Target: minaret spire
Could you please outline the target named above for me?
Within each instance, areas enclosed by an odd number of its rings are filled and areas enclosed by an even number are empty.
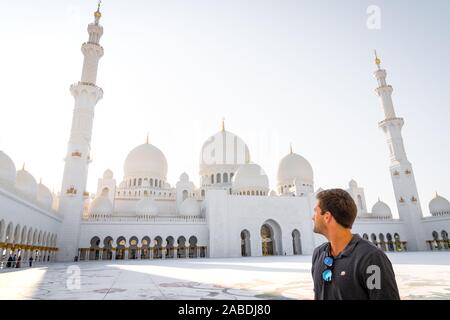
[[[401,132],[405,120],[396,116],[392,99],[393,87],[387,84],[386,79],[387,72],[380,67],[381,61],[375,51],[375,63],[378,69],[373,73],[379,85],[375,90],[380,99],[380,103],[384,113],[384,120],[379,123],[379,127],[385,132],[390,155],[390,168],[391,178],[396,199],[396,203],[400,218],[407,225],[405,231],[407,236],[408,248],[414,250],[425,250],[426,243],[422,234],[421,221],[423,217],[416,184],[411,164],[408,160]]]
[[[104,53],[103,47],[99,43],[100,39],[103,34],[103,28],[99,23],[101,15],[99,2],[95,14],[94,12],[95,21],[89,24],[87,29],[89,36],[88,41],[82,44],[82,52],[84,56],[84,61],[82,69],[81,80],[70,87],[71,93],[75,100],[73,113],[72,126],[65,159],[65,163],[58,212],[64,217],[57,237],[59,250],[57,256],[57,261],[73,261],[74,257],[78,255],[78,243],[80,231],[81,218],[83,210],[83,194],[86,188],[88,173],[88,165],[92,160],[90,156],[91,150],[90,144],[94,119],[95,104],[103,97],[103,90],[96,85],[98,65],[100,59]]]
[[[102,15],[100,11],[100,9],[102,1],[100,0],[98,2],[97,11],[94,12],[95,22],[95,23],[97,26]]]
[[[381,60],[379,58],[377,54],[377,52],[378,51],[374,50],[375,58],[375,63],[377,66],[379,71],[381,69],[380,64],[381,64]]]

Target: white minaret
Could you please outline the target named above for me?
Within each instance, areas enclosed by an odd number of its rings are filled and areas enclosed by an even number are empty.
[[[411,163],[408,161],[401,132],[404,122],[403,118],[399,118],[396,116],[392,100],[393,87],[386,83],[386,70],[380,68],[381,61],[375,53],[375,62],[378,69],[373,73],[378,82],[378,86],[375,91],[380,98],[381,106],[384,112],[385,119],[379,123],[379,127],[383,130],[386,135],[388,145],[390,153],[390,171],[398,210],[400,218],[406,225],[407,247],[409,251],[426,250],[426,244],[421,227],[422,212],[415,180]]]
[[[103,32],[103,28],[99,23],[101,16],[99,0],[97,11],[94,13],[95,21],[88,25],[89,41],[82,44],[82,51],[84,58],[81,81],[71,86],[70,90],[75,100],[71,130],[67,153],[65,159],[65,166],[60,196],[59,211],[64,217],[58,236],[58,250],[57,261],[73,261],[74,257],[78,255],[78,246],[80,226],[83,209],[83,196],[85,192],[88,174],[88,166],[90,162],[90,146],[94,116],[94,108],[103,95],[102,89],[96,85],[97,72],[99,59],[104,55],[103,47],[98,44]]]

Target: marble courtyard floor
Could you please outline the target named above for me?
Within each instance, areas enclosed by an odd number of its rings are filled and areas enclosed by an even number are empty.
[[[278,257],[254,257],[231,259],[147,260],[83,262],[71,264],[56,263],[45,266],[22,269],[15,271],[1,270],[0,275],[0,299],[178,299],[312,299],[311,256],[282,256]],[[402,299],[450,299],[450,252],[413,252],[409,253],[387,253],[393,264]]]

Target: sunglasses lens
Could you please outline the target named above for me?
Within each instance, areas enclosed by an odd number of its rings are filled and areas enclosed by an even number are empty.
[[[332,271],[330,270],[325,270],[322,274],[323,280],[329,282],[331,281],[332,275]]]
[[[324,258],[324,261],[323,261],[326,266],[331,267],[333,264],[333,258],[332,258],[328,256]]]

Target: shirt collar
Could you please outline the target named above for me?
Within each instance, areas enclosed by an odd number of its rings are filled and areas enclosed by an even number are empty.
[[[361,237],[357,234],[353,234],[353,236],[351,240],[340,254],[336,257],[335,258],[337,259],[342,257],[346,257],[350,255],[354,249],[355,247],[361,239]],[[327,249],[328,254],[330,254],[330,244],[329,242],[326,251]]]

